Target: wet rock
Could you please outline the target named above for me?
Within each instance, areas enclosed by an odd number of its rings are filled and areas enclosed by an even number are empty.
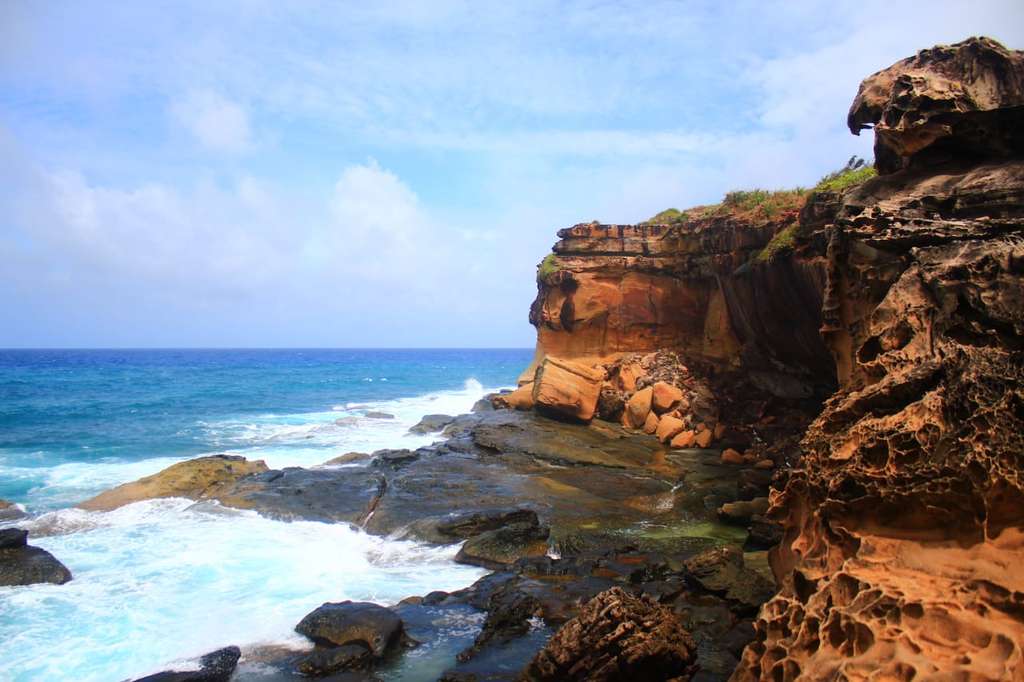
[[[370,419],[389,420],[396,418],[394,415],[389,413],[378,411],[369,411],[364,414],[365,417]]]
[[[134,680],[136,682],[228,682],[234,672],[241,655],[240,649],[236,646],[229,646],[204,655],[199,660],[199,669],[191,671],[165,671]]]
[[[409,433],[422,434],[440,432],[454,420],[454,417],[442,414],[433,414],[429,415],[425,415],[420,421],[409,429]]]
[[[687,430],[681,432],[672,439],[670,443],[670,447],[677,449],[684,449],[693,447],[695,443],[696,433],[692,430]]]
[[[14,520],[25,517],[26,515],[19,506],[13,503],[0,499],[0,522],[5,521]]]
[[[683,391],[677,387],[662,381],[658,381],[652,385],[651,409],[660,415],[673,409],[683,400]]]
[[[660,421],[656,414],[652,410],[648,415],[643,427],[643,431],[648,434],[653,435],[656,433]]]
[[[405,449],[399,449],[397,450],[383,450],[375,451],[372,455],[372,465],[377,468],[385,468],[393,470],[397,470],[417,460],[420,456],[418,452]]]
[[[516,582],[510,581],[494,592],[489,600],[486,619],[472,646],[458,655],[459,660],[464,662],[470,659],[491,642],[498,643],[519,637],[526,633],[530,627],[529,620],[540,612],[541,606],[536,598],[519,590]]]
[[[316,646],[313,651],[300,659],[295,666],[304,675],[314,677],[323,677],[340,672],[365,670],[371,665],[374,659],[369,648],[360,643],[356,643],[333,647]]]
[[[745,463],[745,458],[737,450],[728,447],[727,449],[723,450],[721,456],[721,461],[723,464],[734,465],[741,465]]]
[[[653,388],[645,388],[634,393],[629,399],[626,404],[624,415],[625,425],[631,428],[638,429],[643,428],[647,422],[651,411]]]
[[[498,394],[489,394],[475,402],[471,409],[472,413],[492,411],[494,407],[492,400]]]
[[[42,548],[27,545],[28,532],[17,528],[0,529],[0,586],[17,586],[43,583],[64,584],[72,579],[71,572],[51,554]]]
[[[539,526],[539,521],[535,511],[527,509],[499,509],[467,513],[461,514],[439,521],[436,527],[439,533],[448,537],[462,539],[467,538],[514,524],[526,524],[532,526]]]
[[[148,499],[171,497],[184,497],[196,500],[215,498],[241,479],[252,474],[267,472],[268,468],[263,460],[249,461],[242,456],[214,455],[177,463],[155,474],[104,492],[80,504],[80,508],[96,511],[111,510],[130,503]]]
[[[369,602],[344,601],[324,604],[305,616],[295,628],[297,632],[309,638],[317,645],[328,648],[356,644],[365,646],[374,659],[380,659],[405,642],[404,627],[401,619],[391,610]]]
[[[711,444],[714,436],[712,430],[706,428],[697,433],[694,440],[694,445],[699,448],[704,449],[708,448]]]
[[[516,523],[499,529],[482,533],[467,540],[456,556],[455,562],[482,566],[494,570],[509,566],[519,559],[524,557],[545,555],[548,549],[549,528],[529,523]]]
[[[650,599],[634,596],[619,588],[612,588],[596,596],[583,607],[579,615],[562,626],[531,662],[523,675],[523,679],[534,681],[575,680],[593,682],[656,680],[687,676],[692,670],[694,659],[694,643],[672,611]]]
[[[353,452],[349,452],[324,462],[324,465],[339,465],[348,464],[365,461],[371,459],[371,455],[365,453]]]
[[[760,515],[755,515],[750,520],[748,531],[748,537],[743,546],[744,551],[753,551],[771,549],[780,543],[783,537],[783,529],[780,524]]]
[[[706,551],[686,561],[685,566],[688,578],[705,590],[721,596],[734,603],[734,608],[738,613],[751,614],[755,613],[759,607],[773,596],[776,590],[774,585],[759,572],[745,566],[742,552],[732,545]]]
[[[769,501],[767,497],[760,497],[747,501],[739,501],[723,504],[718,511],[719,518],[729,523],[747,526],[754,516],[759,516],[764,514],[767,510],[769,506]]]
[[[548,356],[538,367],[533,388],[533,400],[537,410],[549,416],[589,422],[595,415],[605,370],[592,368],[580,363],[560,359]]]

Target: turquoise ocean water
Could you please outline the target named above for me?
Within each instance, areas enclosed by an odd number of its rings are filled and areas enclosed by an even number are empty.
[[[531,359],[531,350],[90,350],[0,351],[0,498],[20,504],[31,516],[16,523],[31,531],[31,542],[51,551],[71,569],[75,580],[65,585],[0,588],[0,680],[117,680],[145,674],[226,644],[302,643],[290,629],[307,612],[325,600],[369,599],[387,603],[434,589],[454,589],[470,583],[482,572],[450,562],[456,548],[438,548],[368,536],[339,524],[281,522],[238,511],[177,499],[142,502],[108,513],[83,512],[73,505],[111,486],[147,475],[183,459],[221,451],[266,461],[270,467],[314,466],[344,452],[427,445],[434,437],[409,435],[406,430],[427,413],[464,413],[486,392],[511,385]]]

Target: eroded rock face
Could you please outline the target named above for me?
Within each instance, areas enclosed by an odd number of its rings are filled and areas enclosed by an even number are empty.
[[[578,616],[565,624],[531,662],[523,677],[526,681],[571,680],[602,682],[680,678],[687,679],[695,657],[695,645],[673,611],[646,597],[636,597],[617,586],[596,596],[585,605]]]
[[[880,173],[890,173],[912,165],[930,165],[953,158],[973,157],[978,159],[1019,156],[1024,149],[1024,56],[1020,51],[1009,50],[990,38],[972,38],[960,43],[923,50],[864,80],[849,112],[847,125],[854,134],[874,126],[876,167]]]
[[[1002,144],[1020,132],[989,129],[992,145],[973,145],[963,131],[1016,119],[1022,95],[1021,52],[1009,51],[986,39],[924,51],[864,81],[850,120],[875,120],[880,169],[889,172],[844,195],[819,228],[827,235],[829,264],[823,334],[835,357],[842,388],[827,403],[802,440],[804,455],[783,489],[772,493],[769,515],[783,523],[784,537],[771,559],[783,589],[761,611],[753,642],[733,679],[857,679],[870,673],[890,679],[950,678],[1004,680],[1024,678],[1024,236],[1024,162],[998,158],[1022,150]]]

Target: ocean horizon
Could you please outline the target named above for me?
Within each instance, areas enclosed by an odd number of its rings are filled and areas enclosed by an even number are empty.
[[[71,583],[0,589],[0,654],[9,680],[52,679],[105,680],[135,677],[167,668],[221,645],[301,645],[292,627],[302,615],[323,602],[350,599],[389,603],[432,590],[466,587],[484,570],[451,562],[456,549],[370,536],[345,524],[274,520],[250,512],[176,498],[143,501],[109,512],[88,512],[74,506],[108,488],[155,473],[183,459],[222,453],[263,460],[272,468],[317,466],[345,452],[422,447],[441,437],[408,433],[425,414],[467,413],[485,393],[511,386],[532,357],[531,349],[0,349],[0,498],[19,505],[30,517],[7,523],[29,530],[33,543],[55,554],[75,575]]]

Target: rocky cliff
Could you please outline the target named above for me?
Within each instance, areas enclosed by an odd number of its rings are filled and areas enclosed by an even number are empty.
[[[597,362],[635,351],[674,350],[714,386],[726,420],[750,417],[770,421],[763,400],[798,403],[814,421],[799,428],[802,441],[786,476],[777,477],[770,513],[786,530],[771,559],[781,590],[761,611],[753,641],[733,679],[1024,679],[1024,328],[1024,54],[983,38],[922,51],[864,80],[848,115],[851,132],[874,128],[877,177],[845,189],[812,193],[784,206],[752,208],[742,197],[640,226],[578,225],[560,232],[558,244],[538,270],[538,294],[529,315],[538,332],[537,355]],[[752,399],[762,400],[762,409],[741,415]]]

